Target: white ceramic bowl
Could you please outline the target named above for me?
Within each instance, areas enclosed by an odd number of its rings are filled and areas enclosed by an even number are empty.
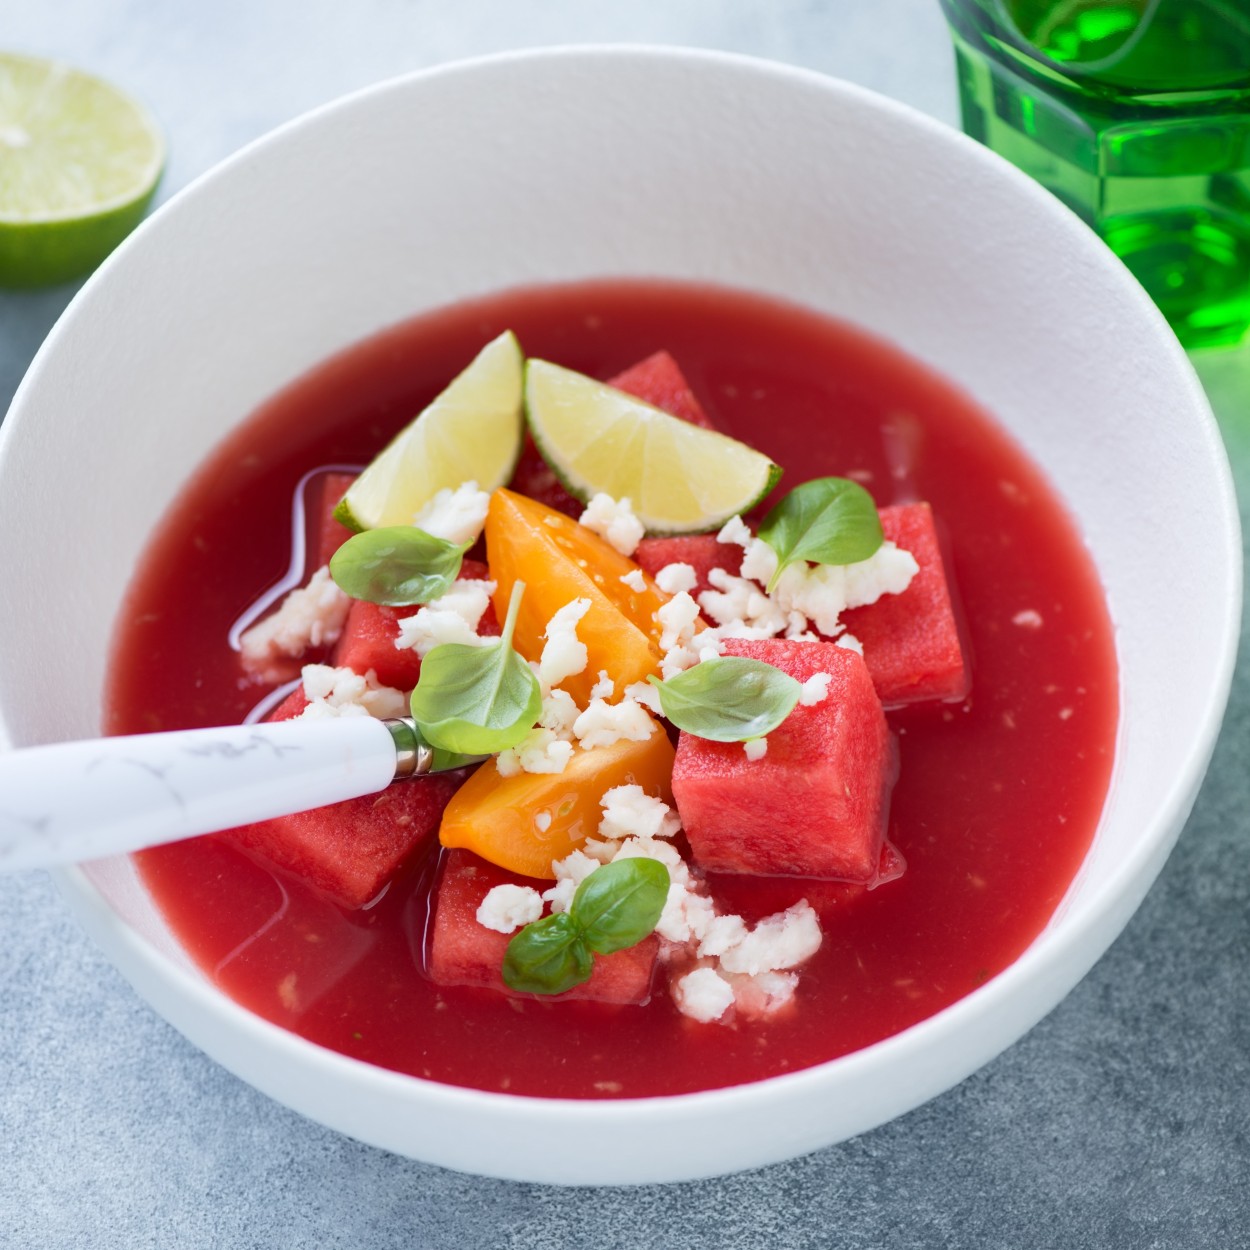
[[[0,734],[19,746],[97,733],[107,639],[136,555],[192,467],[261,401],[325,356],[417,311],[516,284],[608,275],[651,275],[710,281],[774,294],[856,322],[941,370],[995,414],[1047,471],[1079,521],[1105,585],[1116,630],[1123,704],[1113,782],[1091,854],[1053,923],[1011,968],[971,995],[909,1031],[835,1062],[747,1086],[677,1097],[614,1102],[546,1101],[446,1087],[373,1068],[310,1044],[241,1010],[194,971],[122,859],[60,874],[73,910],[141,994],[191,1040],[239,1076],[304,1114],[377,1146],[465,1171],[552,1183],[637,1182],[702,1177],[793,1156],[877,1126],[951,1086],[1011,1044],[1064,996],[1119,933],[1159,870],[1189,811],[1209,759],[1229,687],[1240,608],[1240,540],[1228,470],[1215,425],[1185,356],[1143,292],[1088,230],[1023,176],[950,129],[854,87],[791,68],[710,53],[616,48],[526,52],[419,73],[321,109],[248,148],[176,197],[133,236],[84,288],[42,348],[0,432],[0,526],[5,536],[0,628]],[[612,1150],[585,1151],[589,1129]]]

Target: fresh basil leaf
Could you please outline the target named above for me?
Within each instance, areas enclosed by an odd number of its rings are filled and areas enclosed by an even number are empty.
[[[365,531],[352,536],[332,556],[329,567],[332,579],[345,593],[354,598],[388,606],[411,606],[427,603],[446,593],[458,575],[467,545],[456,545],[412,526],[394,526]]]
[[[781,724],[797,704],[802,688],[801,683],[775,667],[764,662],[743,657],[727,656],[706,660],[664,681],[653,676],[648,679],[657,687],[664,716],[679,728],[700,737],[722,742],[745,741],[767,734]]]
[[[596,953],[605,955],[636,945],[654,930],[666,903],[670,882],[669,872],[665,865],[654,859],[637,857],[617,860],[596,869],[583,880],[575,893],[569,913],[579,928],[588,947]]]
[[[436,646],[422,660],[419,679],[410,699],[411,712],[425,740],[435,748],[458,754],[475,755],[492,754],[517,745],[537,722],[542,710],[541,688],[533,670],[510,644],[525,583],[515,582],[502,637],[481,647],[453,643]]]
[[[571,914],[566,912],[551,914],[527,925],[512,937],[507,946],[502,967],[504,983],[517,992],[544,994],[559,994],[590,979],[593,969],[593,956]]]
[[[797,561],[834,565],[857,563],[872,556],[883,543],[883,533],[878,512],[871,496],[855,482],[839,477],[824,477],[805,482],[791,491],[771,509],[760,526],[758,533],[777,555],[778,567],[767,588],[771,592],[782,572]]]

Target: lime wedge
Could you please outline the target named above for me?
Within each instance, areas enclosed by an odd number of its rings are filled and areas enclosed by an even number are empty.
[[[509,482],[520,453],[523,434],[522,399],[523,354],[515,335],[509,330],[485,346],[467,368],[380,453],[353,483],[335,510],[335,518],[355,531],[412,523],[415,515],[442,489],[455,489],[469,480],[488,492]]]
[[[164,141],[149,114],[137,103],[104,81],[56,62],[0,52],[0,286],[29,287],[62,282],[89,272],[135,227],[150,202],[164,165]]]
[[[538,449],[569,492],[584,502],[598,492],[630,500],[634,513],[652,534],[693,533],[717,528],[736,513],[746,512],[771,490],[782,472],[767,456],[721,433],[700,428],[589,377],[544,361],[532,359],[526,365],[525,404],[530,429]]]

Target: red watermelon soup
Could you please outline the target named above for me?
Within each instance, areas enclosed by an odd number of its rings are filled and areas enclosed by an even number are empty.
[[[921,568],[906,592],[844,614],[866,659],[829,640],[741,642],[729,648],[806,677],[822,671],[836,700],[797,708],[754,765],[739,745],[663,736],[671,777],[655,784],[680,812],[686,829],[675,838],[718,908],[752,926],[805,900],[819,921],[819,948],[798,968],[782,1009],[751,1011],[743,1003],[711,1023],[686,1016],[666,984],[692,964],[665,964],[660,936],[598,960],[590,982],[556,998],[506,992],[497,972],[509,939],[473,920],[491,886],[526,880],[465,850],[441,848],[436,828],[463,775],[395,785],[381,797],[143,852],[137,867],[168,923],[208,979],[250,1010],[315,1042],[367,1062],[445,1083],[540,1096],[590,1098],[673,1094],[746,1082],[820,1063],[883,1039],[941,1010],[1010,965],[1046,925],[1089,849],[1109,781],[1118,708],[1114,646],[1101,586],[1070,518],[1042,474],[972,401],[924,366],[848,325],[746,293],[668,283],[608,281],[507,292],[415,318],[344,352],[289,386],[232,433],[184,489],[145,551],[118,622],[106,700],[108,733],[155,731],[297,715],[309,701],[303,689],[281,698],[288,673],[246,674],[229,639],[238,619],[296,563],[303,580],[348,536],[330,514],[346,483],[493,338],[511,328],[529,353],[616,384],[683,418],[740,438],[784,466],[783,489],[825,474],[851,478],[872,493],[887,538],[913,553]],[[375,670],[403,690],[418,669],[394,646],[398,610],[353,603],[339,642],[305,658]],[[644,539],[633,557],[647,578],[674,562],[690,566],[698,594],[742,563],[743,547],[697,536]],[[517,508],[580,512],[530,446],[512,484]],[[812,811],[836,791],[852,796],[835,818],[867,833],[831,850]],[[827,745],[821,708],[836,704],[850,728]],[[738,791],[754,814],[722,820]],[[488,610],[479,631],[497,633],[499,612]],[[468,561],[461,577],[494,575]]]

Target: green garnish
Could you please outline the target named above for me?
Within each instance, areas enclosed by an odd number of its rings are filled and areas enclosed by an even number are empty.
[[[758,535],[777,554],[778,566],[767,587],[771,593],[784,569],[799,561],[833,565],[853,564],[869,558],[878,550],[884,539],[879,516],[871,495],[855,482],[839,477],[823,477],[806,482],[792,490],[769,511],[759,528]]]
[[[353,598],[390,606],[410,606],[428,603],[446,593],[459,574],[463,556],[470,544],[457,545],[413,526],[392,526],[358,533],[346,541],[331,558],[329,566],[331,577],[341,590]]]
[[[501,638],[481,646],[450,643],[435,647],[423,658],[418,683],[411,696],[411,712],[425,741],[437,749],[463,755],[490,755],[517,745],[537,722],[542,710],[541,687],[532,669],[511,644],[525,583],[515,582]]]
[[[606,955],[634,946],[654,931],[667,899],[670,881],[667,867],[655,859],[637,857],[617,860],[594,870],[579,886],[566,913],[553,913],[524,927],[509,941],[501,971],[506,984],[515,991],[542,994],[559,994],[591,978],[594,954]]]
[[[657,687],[664,716],[679,728],[705,739],[725,742],[746,741],[766,735],[781,724],[798,703],[803,684],[770,664],[743,657],[727,656],[706,660],[664,681],[652,676],[647,679]]]

